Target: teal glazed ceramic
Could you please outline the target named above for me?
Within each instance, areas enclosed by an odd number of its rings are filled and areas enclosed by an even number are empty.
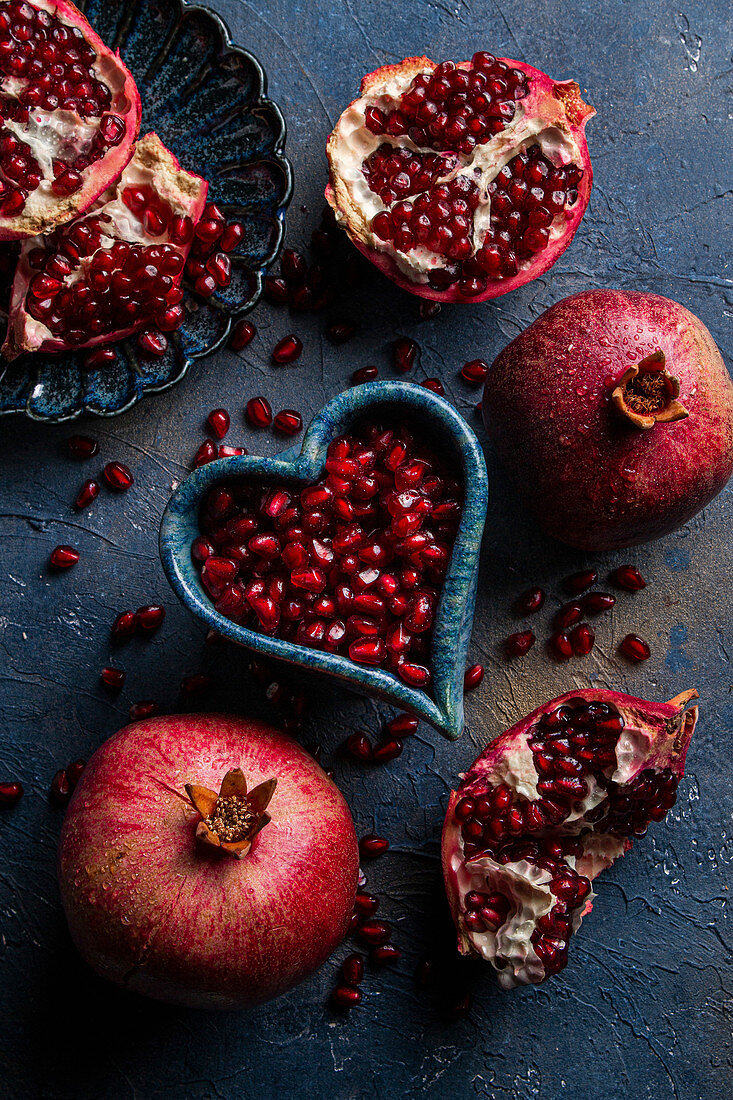
[[[0,358],[0,414],[24,412],[32,419],[49,422],[67,421],[87,412],[108,418],[123,413],[143,397],[170,388],[183,378],[193,363],[224,345],[234,322],[253,308],[260,295],[265,275],[281,248],[285,216],[292,189],[292,169],[284,154],[285,124],[279,108],[268,98],[265,72],[254,56],[232,43],[227,26],[215,13],[184,0],[76,0],[95,30],[110,47],[118,49],[135,79],[144,106],[140,134],[155,131],[186,169],[209,180],[209,200],[215,202],[229,219],[240,221],[245,227],[244,239],[231,254],[232,282],[209,298],[201,298],[184,282],[186,318],[161,358],[140,357],[134,336],[117,344],[117,362],[91,371],[83,367],[84,351],[23,356],[9,364]]]
[[[448,402],[418,385],[397,381],[366,384],[342,393],[326,405],[307,430],[300,452],[293,449],[271,459],[248,455],[217,460],[194,471],[173,494],[162,518],[159,549],[167,577],[182,602],[208,625],[227,638],[253,650],[307,670],[328,674],[350,689],[388,701],[421,716],[450,739],[459,737],[463,724],[463,678],[473,617],[479,555],[488,499],[487,474],[482,450],[472,429]],[[465,490],[462,517],[434,623],[430,662],[433,677],[429,692],[412,688],[387,671],[361,666],[344,657],[261,634],[237,624],[217,612],[205,592],[190,556],[190,546],[198,531],[198,513],[203,497],[214,483],[237,476],[258,481],[287,481],[305,486],[322,478],[329,442],[366,415],[387,421],[398,417],[412,422],[423,438],[442,453],[461,476]]]

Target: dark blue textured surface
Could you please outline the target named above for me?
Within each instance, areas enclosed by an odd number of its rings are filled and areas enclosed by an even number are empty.
[[[560,668],[548,662],[540,644],[521,664],[507,666],[499,641],[515,625],[510,601],[530,581],[558,590],[559,577],[594,561],[539,536],[490,458],[492,502],[484,543],[472,656],[487,663],[486,685],[466,700],[467,730],[455,745],[423,726],[392,765],[370,771],[336,758],[335,770],[361,831],[383,831],[393,848],[366,871],[405,955],[399,968],[367,977],[364,1005],[344,1023],[324,1006],[338,960],[282,1000],[246,1016],[199,1014],[136,1001],[90,977],[71,950],[61,917],[53,867],[60,812],[48,808],[45,792],[54,769],[92,749],[123,723],[132,700],[157,697],[165,711],[177,707],[179,677],[202,666],[211,669],[215,687],[201,706],[265,712],[261,691],[246,675],[246,651],[204,647],[202,627],[172,598],[157,556],[157,528],[172,487],[188,469],[207,409],[226,404],[233,414],[232,440],[273,455],[281,447],[273,436],[242,427],[244,400],[263,392],[277,407],[299,407],[306,419],[345,385],[353,368],[373,362],[389,377],[389,343],[398,333],[417,337],[424,350],[419,376],[440,375],[455,406],[469,417],[476,396],[455,378],[464,359],[493,355],[548,304],[572,292],[598,285],[652,290],[679,300],[703,318],[731,364],[730,178],[731,8],[724,3],[623,0],[466,0],[465,4],[258,0],[216,0],[237,40],[261,58],[289,125],[288,151],[297,175],[287,239],[304,246],[321,210],[326,135],[365,71],[413,52],[464,58],[481,47],[525,59],[559,78],[576,77],[599,113],[587,127],[596,180],[590,209],[571,247],[546,277],[492,304],[445,309],[432,322],[420,322],[416,302],[373,275],[351,294],[349,311],[363,323],[358,337],[337,349],[322,339],[323,320],[257,307],[258,338],[239,356],[225,351],[195,365],[179,386],[113,421],[83,423],[101,439],[103,458],[130,462],[137,481],[126,498],[103,496],[86,516],[70,509],[78,484],[101,464],[76,465],[62,456],[63,431],[19,420],[1,422],[3,566],[0,577],[1,771],[22,778],[28,791],[19,808],[0,819],[1,880],[0,1091],[15,1096],[125,1100],[237,1100],[245,1098],[484,1097],[494,1100],[712,1100],[731,1096],[732,937],[729,910],[733,837],[731,794],[731,598],[733,493],[730,489],[684,529],[650,546],[603,557],[603,573],[627,559],[639,564],[651,582],[644,592],[620,599],[612,615],[598,622],[592,657]],[[598,882],[595,909],[573,941],[567,971],[543,987],[501,994],[487,968],[446,965],[449,985],[475,990],[471,1018],[449,1024],[441,1011],[448,994],[416,991],[411,968],[428,950],[448,953],[452,936],[441,893],[438,839],[451,783],[489,737],[547,698],[589,681],[663,699],[697,685],[703,708],[677,805],[664,822]],[[314,682],[303,737],[324,744],[324,758],[353,729],[376,731],[386,708]],[[159,598],[168,606],[167,622],[153,641],[134,641],[113,657],[129,674],[120,699],[109,699],[97,685],[97,670],[109,661],[108,628],[117,611]],[[648,637],[654,652],[647,664],[632,668],[616,659],[617,641],[633,628]],[[291,330],[304,339],[304,357],[292,368],[271,368],[269,349]],[[46,573],[47,554],[59,542],[75,542],[84,556],[67,576]],[[544,635],[557,602],[554,597],[540,619]]]

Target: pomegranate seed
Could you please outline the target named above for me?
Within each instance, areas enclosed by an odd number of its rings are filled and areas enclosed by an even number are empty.
[[[391,944],[385,944],[371,948],[369,955],[370,961],[377,966],[383,966],[398,962],[402,955],[401,949]]]
[[[146,605],[137,609],[136,614],[137,622],[136,624],[137,628],[145,633],[151,633],[160,627],[165,617],[165,608],[159,605]]]
[[[164,355],[168,347],[168,339],[158,330],[151,329],[141,332],[137,339],[137,344],[140,351],[145,355],[156,357],[160,357]]]
[[[569,635],[564,631],[557,631],[550,636],[549,645],[552,652],[555,657],[560,660],[568,660],[573,654],[573,647]]]
[[[473,690],[480,685],[484,678],[485,670],[483,664],[474,664],[465,670],[464,679],[464,693]]]
[[[392,736],[400,738],[414,734],[418,727],[418,718],[405,712],[390,720],[387,724],[387,729]]]
[[[220,457],[218,449],[215,443],[211,440],[207,439],[201,444],[196,453],[193,460],[193,467],[198,468],[215,460]]]
[[[555,627],[559,630],[565,630],[582,619],[583,609],[579,602],[569,602],[562,606],[555,615],[553,620]]]
[[[485,380],[489,370],[489,365],[484,361],[480,359],[475,359],[464,364],[460,372],[461,377],[468,383],[477,385]]]
[[[99,451],[99,445],[97,441],[91,437],[77,434],[70,437],[66,440],[66,446],[69,457],[78,460],[85,460],[95,456]]]
[[[626,635],[620,644],[619,648],[622,654],[634,662],[641,662],[648,659],[651,654],[651,650],[647,642],[635,634],[631,633]]]
[[[563,582],[563,586],[568,593],[572,595],[577,595],[583,592],[595,584],[598,578],[597,570],[587,570],[575,573],[567,577]]]
[[[65,805],[69,800],[73,791],[64,769],[61,769],[54,774],[51,783],[49,793],[51,800],[59,805]]]
[[[117,354],[114,348],[110,347],[99,347],[91,350],[84,354],[83,365],[86,370],[93,370],[109,366],[117,361]]]
[[[73,791],[76,786],[87,763],[85,759],[79,759],[69,764],[65,769],[67,780]]]
[[[250,399],[246,407],[246,417],[249,423],[254,427],[258,427],[262,428],[267,427],[272,423],[273,416],[271,407],[266,398],[260,396]]]
[[[445,389],[439,379],[435,378],[430,378],[423,380],[420,384],[421,386],[441,396],[445,396]]]
[[[183,678],[181,682],[181,693],[187,697],[191,697],[199,695],[205,692],[211,685],[211,677],[205,674],[199,673],[194,673]]]
[[[230,427],[230,417],[228,412],[222,408],[211,410],[207,418],[207,423],[213,434],[219,440],[223,439]]]
[[[358,986],[363,979],[364,973],[364,956],[358,953],[352,953],[342,963],[341,970],[344,981],[350,986]]]
[[[634,565],[627,564],[617,568],[612,575],[613,581],[620,587],[632,592],[642,590],[646,585],[646,581],[638,569]]]
[[[545,600],[545,593],[543,589],[537,587],[526,590],[519,598],[516,603],[516,611],[518,615],[523,616],[537,612],[543,607]]]
[[[251,341],[256,333],[256,329],[253,324],[245,320],[241,320],[234,325],[230,338],[229,345],[233,351],[238,351],[243,350]]]
[[[373,747],[368,737],[363,733],[353,733],[347,739],[345,743],[345,749],[353,758],[365,762],[371,762],[373,758]]]
[[[68,545],[63,544],[54,548],[50,556],[50,564],[54,569],[61,570],[65,570],[74,566],[79,560],[79,552],[74,548]]]
[[[136,702],[130,707],[129,716],[131,721],[146,719],[155,715],[158,711],[158,706],[157,702],[150,700]]]
[[[524,656],[530,650],[536,641],[534,633],[530,630],[510,634],[505,640],[504,647],[507,656],[512,657]]]
[[[362,858],[374,858],[382,854],[388,850],[389,846],[389,841],[385,838],[374,834],[370,834],[363,837],[359,840],[359,851]]]
[[[275,305],[283,305],[288,303],[288,288],[286,283],[283,279],[272,276],[266,276],[264,283],[264,295],[267,301]]]
[[[132,473],[126,465],[118,462],[110,462],[103,468],[103,476],[109,488],[117,492],[122,492],[126,491],[133,485],[134,481]]]
[[[369,916],[374,914],[379,908],[379,899],[373,895],[365,893],[357,893],[355,901],[355,907],[361,916]]]
[[[280,263],[283,276],[289,282],[298,284],[304,282],[308,274],[308,266],[305,259],[302,254],[292,249],[285,249],[281,256]]]
[[[302,353],[303,347],[302,343],[298,337],[292,334],[285,337],[277,343],[272,352],[272,358],[274,363],[280,365],[288,364],[298,359]]]
[[[590,592],[583,597],[581,602],[584,611],[589,614],[598,614],[611,608],[616,604],[616,599],[612,594],[601,592]]]
[[[353,372],[351,379],[353,385],[358,385],[363,383],[372,381],[378,377],[378,370],[376,366],[369,365],[358,369]]]
[[[333,1002],[338,1008],[349,1009],[360,1004],[362,998],[362,994],[360,990],[349,985],[340,985],[333,990],[331,997]]]
[[[357,326],[352,323],[344,321],[336,321],[328,325],[325,330],[325,334],[329,342],[337,346],[346,342],[353,337],[357,330]]]
[[[401,337],[393,342],[393,365],[395,370],[399,373],[405,373],[413,369],[420,361],[420,346],[413,340],[406,337]]]
[[[364,943],[369,946],[379,946],[387,943],[391,937],[392,931],[390,924],[385,921],[373,918],[369,918],[361,924],[357,931],[357,937]]]
[[[374,746],[373,755],[373,759],[375,763],[386,763],[400,756],[403,750],[403,745],[400,739],[392,737],[381,740]]]
[[[22,784],[16,781],[0,781],[0,806],[11,806],[16,804],[23,795],[24,791]]]
[[[125,681],[126,675],[124,671],[111,666],[108,666],[103,668],[100,674],[100,678],[103,684],[111,690],[120,690],[123,686]]]
[[[92,479],[84,482],[75,500],[75,505],[77,509],[82,510],[90,506],[100,493],[100,484]]]
[[[570,640],[574,654],[579,656],[586,655],[590,652],[593,647],[595,639],[594,633],[590,626],[586,623],[581,622],[570,631]]]
[[[275,415],[273,425],[276,430],[286,435],[294,435],[301,431],[303,426],[302,416],[296,411],[289,409],[283,409]]]
[[[248,453],[247,448],[223,444],[218,447],[218,458],[222,458],[235,457],[245,455]]]
[[[119,643],[127,640],[133,636],[137,628],[137,615],[132,611],[123,611],[115,619],[111,628],[111,640],[115,643]]]

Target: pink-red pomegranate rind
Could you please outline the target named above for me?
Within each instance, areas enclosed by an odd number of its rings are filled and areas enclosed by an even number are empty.
[[[62,829],[58,866],[61,895],[73,940],[86,960],[103,976],[130,989],[161,1000],[198,1007],[221,1008],[243,1007],[275,997],[302,980],[325,960],[346,933],[353,908],[358,874],[358,849],[354,825],[343,797],[312,757],[294,741],[261,722],[208,713],[143,720],[116,733],[92,756],[73,795]],[[197,816],[185,800],[184,787],[188,781],[217,790],[226,771],[241,766],[249,788],[276,775],[279,784],[268,809],[272,819],[258,835],[245,859],[203,855],[194,838]],[[257,922],[257,950],[253,950],[253,922]]]
[[[733,388],[725,364],[706,326],[682,305],[652,293],[591,289],[555,303],[498,355],[488,376],[482,400],[482,415],[490,438],[509,475],[547,533],[572,546],[595,551],[617,549],[656,539],[683,525],[721,491],[733,473]],[[680,381],[680,397],[690,416],[643,431],[629,426],[611,406],[610,391],[628,367],[658,349],[664,351],[667,369]]]
[[[439,302],[481,302],[510,292],[545,273],[559,258],[571,242],[587,209],[592,188],[593,173],[585,135],[586,122],[597,112],[582,101],[577,83],[570,81],[557,82],[541,71],[525,63],[507,58],[501,58],[508,66],[523,71],[530,79],[532,91],[524,102],[529,103],[543,94],[562,102],[581,155],[584,174],[578,186],[578,199],[568,213],[564,233],[533,257],[529,265],[512,277],[489,280],[485,292],[469,298],[460,293],[456,283],[442,291],[407,279],[390,256],[365,244],[349,231],[347,218],[346,230],[354,246],[386,276],[402,288],[417,296]],[[436,64],[426,57],[406,59],[398,64],[381,67],[363,78],[359,96],[349,106],[356,103],[384,79],[404,71],[418,72]],[[344,214],[331,178],[325,189],[326,200],[339,217]],[[469,61],[455,63],[459,69],[469,68]]]

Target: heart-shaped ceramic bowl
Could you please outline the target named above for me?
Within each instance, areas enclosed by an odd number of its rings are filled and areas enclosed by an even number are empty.
[[[194,471],[173,494],[163,515],[160,534],[160,551],[164,570],[177,595],[195,615],[228,639],[306,670],[327,674],[352,690],[383,699],[416,713],[452,740],[459,736],[463,725],[463,676],[474,611],[479,556],[488,498],[486,467],[481,447],[472,429],[448,402],[419,385],[403,382],[379,382],[355,387],[331,400],[314,419],[304,437],[300,452],[293,448],[272,459],[247,455],[217,460]],[[409,420],[419,434],[460,470],[466,492],[461,519],[433,628],[430,659],[432,678],[430,692],[409,687],[390,672],[356,664],[347,657],[302,646],[245,628],[218,613],[204,590],[190,555],[191,543],[198,533],[198,517],[201,500],[213,484],[235,476],[268,482],[313,483],[322,477],[329,442],[367,414],[387,420]]]

